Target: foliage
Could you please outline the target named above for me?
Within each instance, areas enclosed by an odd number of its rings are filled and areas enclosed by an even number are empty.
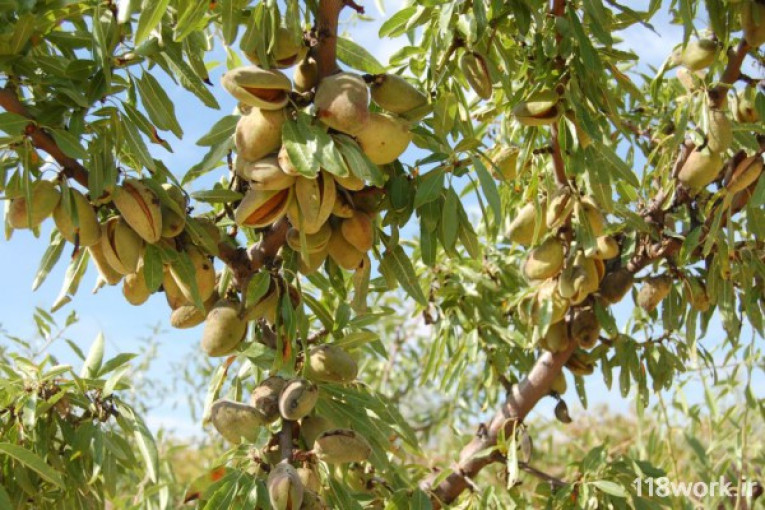
[[[103,508],[108,501],[121,508],[159,508],[171,495],[166,463],[160,460],[155,440],[142,418],[130,403],[130,379],[137,374],[131,365],[135,355],[122,353],[110,359],[104,359],[104,338],[99,334],[86,355],[66,335],[67,328],[78,321],[73,312],[61,327],[42,309],[35,314],[41,346],[9,336],[20,352],[4,351],[0,362],[5,379],[0,391],[2,436],[0,443],[3,482],[0,486],[0,500],[2,508]],[[66,342],[83,362],[78,372],[70,365],[60,363],[48,351],[53,343]]]
[[[27,227],[36,233],[49,215],[56,223],[33,286],[41,286],[70,242],[75,248],[54,311],[71,302],[91,260],[100,272],[97,289],[122,282],[125,299],[138,306],[156,291],[166,295],[174,327],[204,324],[201,347],[210,357],[201,416],[232,444],[184,494],[206,508],[297,506],[304,491],[286,464],[317,469],[322,500],[332,508],[437,508],[454,502],[470,509],[546,500],[549,507],[657,507],[664,502],[638,496],[631,482],[637,474],[659,473],[671,460],[658,454],[647,464],[645,447],[622,455],[597,447],[552,458],[572,466],[550,495],[512,489],[535,452],[526,415],[545,395],[557,399],[559,421],[568,422],[563,366],[584,408],[588,403],[584,378],[599,371],[606,385],[636,399],[637,424],[665,407],[650,403],[682,382],[684,372],[734,360],[747,370],[746,382],[730,377],[730,390],[747,396],[721,414],[709,387],[705,393],[708,418],[691,406],[678,409],[693,426],[687,440],[704,467],[697,475],[757,476],[747,445],[763,401],[752,391],[763,330],[763,125],[765,96],[741,65],[759,59],[765,8],[759,0],[650,2],[642,12],[616,2],[424,1],[410,3],[384,21],[378,35],[406,40],[386,66],[336,28],[343,7],[362,21],[363,8],[352,1],[222,1],[0,2],[1,131],[0,182],[5,198],[6,235]],[[50,485],[50,495],[22,476],[5,477],[8,496],[59,499],[61,468],[94,493],[77,492],[84,506],[106,498],[119,505],[116,470],[152,485],[140,504],[168,507],[170,486],[144,423],[112,391],[123,388],[126,356],[103,364],[97,340],[79,377],[52,364],[15,357],[13,399],[24,387],[19,370],[38,385],[22,401],[55,423],[66,447],[80,444],[62,428],[67,416],[47,409],[49,400],[64,393],[95,438],[66,469],[49,453],[42,433],[26,463],[12,447],[0,459],[24,465]],[[233,116],[223,114],[196,143],[209,150],[202,160],[179,174],[169,163],[174,144],[194,120],[165,90],[169,82],[180,84],[208,108],[219,109],[227,91],[239,101]],[[620,30],[648,30],[662,8],[685,33],[659,70],[639,68],[640,54],[618,44]],[[306,437],[307,422],[319,416],[343,431],[343,446],[365,462],[329,465],[331,433],[317,447]],[[724,462],[711,468],[700,439],[716,426],[738,431],[735,446],[725,441]],[[484,422],[457,456],[454,436],[433,456],[428,447],[448,427],[471,431]],[[283,377],[308,389],[298,396],[260,386],[270,375]],[[506,466],[505,481],[483,487],[478,472],[494,462]],[[253,392],[278,401],[278,414],[246,396]],[[716,344],[706,333],[720,319],[727,337]],[[219,87],[210,80],[224,56],[227,71]],[[127,441],[135,441],[144,463],[141,471]],[[120,456],[105,453],[106,441],[122,445]],[[111,471],[90,460],[100,456],[113,464]],[[292,82],[277,70],[296,66]],[[116,428],[103,425],[117,411]],[[48,386],[63,373],[72,380]],[[739,427],[730,416],[744,409]],[[719,437],[706,437],[712,452]]]

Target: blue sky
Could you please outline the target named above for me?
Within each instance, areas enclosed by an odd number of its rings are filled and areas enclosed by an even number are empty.
[[[172,363],[189,354],[203,356],[199,348],[200,327],[188,330],[175,330],[169,326],[169,311],[163,294],[156,294],[140,307],[132,307],[121,297],[121,286],[106,287],[94,295],[89,293],[97,277],[91,266],[74,301],[55,315],[61,323],[74,305],[78,311],[80,322],[69,331],[68,337],[86,350],[100,330],[105,335],[108,357],[120,352],[136,352],[155,326],[159,326],[163,332],[159,340],[159,352],[149,375],[167,382],[171,379]],[[11,242],[0,241],[0,274],[6,290],[0,298],[0,326],[18,336],[24,337],[33,335],[32,311],[34,307],[49,309],[58,294],[67,264],[63,260],[37,292],[31,292],[31,285],[44,249],[48,242],[52,221],[46,221],[39,239],[35,239],[30,231],[15,231]],[[163,133],[174,149],[173,155],[153,145],[155,156],[163,159],[169,168],[179,176],[201,159],[206,150],[194,144],[219,118],[233,110],[235,102],[219,85],[220,76],[225,69],[225,56],[219,46],[209,60],[217,60],[220,65],[211,70],[211,79],[215,86],[214,93],[221,106],[221,111],[208,109],[193,96],[158,73],[158,77],[176,103],[176,112],[185,132],[184,140],[177,140],[169,133]],[[669,25],[666,16],[660,15],[654,21],[657,34],[637,25],[624,33],[625,46],[634,48],[641,59],[641,70],[648,64],[658,67],[682,36],[682,27]],[[153,428],[163,426],[182,436],[199,433],[201,425],[189,417],[184,396],[166,396],[164,405],[151,411],[148,421]],[[379,40],[376,34],[384,17],[370,1],[366,12],[376,21],[347,26],[350,37],[374,54],[383,64],[400,46],[399,41]],[[598,377],[588,379],[588,391],[591,404],[608,403],[613,410],[628,411],[631,407],[630,399],[624,399],[616,392],[608,392]],[[79,364],[65,343],[52,347],[52,352],[63,362]],[[534,412],[534,416],[552,417],[553,402],[546,399]],[[708,342],[715,344],[725,337],[719,323],[710,329]],[[616,313],[620,323],[626,321],[631,307],[623,304],[617,307]],[[389,14],[399,9],[400,0],[386,0],[385,6]],[[573,414],[580,412],[572,390],[569,402]],[[643,8],[648,2],[630,2],[632,8]],[[690,400],[700,399],[700,392],[690,391]],[[403,158],[411,162],[414,158],[411,150]],[[210,179],[218,179],[221,169],[212,173]],[[177,399],[178,408],[171,406]]]

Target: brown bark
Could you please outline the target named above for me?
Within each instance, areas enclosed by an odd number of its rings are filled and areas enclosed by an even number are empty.
[[[477,453],[496,446],[500,431],[504,430],[505,437],[510,437],[515,424],[522,422],[541,398],[548,394],[553,382],[577,346],[573,343],[567,350],[556,354],[545,352],[537,361],[532,369],[520,383],[513,386],[506,396],[506,400],[488,424],[480,428],[481,432],[461,451],[459,460],[453,472],[436,487],[431,487],[432,478],[423,482],[422,488],[431,493],[431,502],[435,510],[452,502],[471,485],[470,479],[474,477],[487,465],[500,460],[502,456],[497,453],[476,456]]]
[[[28,118],[30,122],[25,129],[25,133],[31,140],[34,146],[44,151],[53,157],[56,162],[61,166],[64,174],[68,177],[75,179],[78,183],[87,188],[88,184],[88,172],[78,161],[64,153],[58,146],[52,137],[36,124],[34,119],[29,112],[19,99],[16,93],[13,89],[7,87],[0,90],[0,105],[7,111]]]

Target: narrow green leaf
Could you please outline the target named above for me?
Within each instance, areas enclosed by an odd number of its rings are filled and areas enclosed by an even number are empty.
[[[241,200],[243,196],[242,193],[232,190],[221,188],[217,188],[219,189],[205,190],[191,193],[191,197],[199,201],[211,203],[230,203],[236,201]]]
[[[59,129],[50,129],[53,137],[57,144],[62,150],[65,153],[69,156],[76,159],[83,159],[87,157],[87,153],[84,148],[80,145],[78,137],[65,130]]]
[[[397,279],[406,292],[422,306],[427,306],[427,300],[423,292],[413,266],[409,258],[400,245],[396,245],[395,247],[386,251],[381,262],[381,266],[385,266],[385,269],[390,271]]]
[[[152,292],[157,290],[161,285],[163,278],[163,266],[161,254],[158,248],[152,244],[146,244],[143,256],[143,270],[145,282],[148,289]]]
[[[420,176],[420,181],[415,194],[414,203],[414,208],[419,208],[423,205],[437,199],[442,194],[445,176],[444,169],[436,169]]]
[[[25,127],[32,122],[28,118],[11,112],[2,112],[0,115],[0,130],[1,130],[12,136],[18,136],[23,135]]]
[[[100,331],[90,348],[86,359],[80,372],[80,377],[85,378],[96,378],[100,370],[103,358],[105,342],[103,334]]]
[[[174,41],[181,41],[192,32],[201,27],[202,21],[208,10],[209,3],[204,1],[191,1],[186,3],[186,8],[180,16],[174,30]]]
[[[58,231],[51,232],[51,241],[44,254],[41,261],[32,286],[33,291],[37,290],[41,284],[45,281],[50,272],[59,260],[65,244],[65,241]]]
[[[0,444],[0,454],[4,454],[9,456],[22,464],[28,468],[36,472],[39,476],[63,490],[65,487],[61,475],[36,454],[20,446],[13,444],[4,442]]]
[[[629,496],[629,495],[625,488],[621,485],[615,482],[606,480],[598,480],[590,483],[592,485],[596,487],[600,490],[610,495],[621,498],[625,498]]]
[[[240,117],[233,115],[227,115],[218,120],[210,129],[210,130],[195,143],[200,146],[213,146],[230,138],[234,133]]]
[[[158,128],[171,131],[179,138],[183,136],[183,131],[176,118],[174,105],[167,93],[158,81],[149,72],[144,72],[140,79],[136,82],[143,104],[150,119]]]
[[[145,40],[158,24],[167,10],[169,4],[169,0],[144,0],[141,8],[134,40],[134,44],[137,46]]]
[[[458,207],[460,207],[459,198],[453,188],[449,187],[446,193],[440,226],[444,248],[448,251],[454,248],[458,234],[459,226]]]
[[[385,72],[385,67],[376,60],[375,57],[364,48],[352,41],[343,37],[337,37],[337,57],[341,62],[355,69],[372,74],[380,74]]]

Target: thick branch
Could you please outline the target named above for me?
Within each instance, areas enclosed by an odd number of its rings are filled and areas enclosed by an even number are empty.
[[[317,22],[318,45],[315,51],[319,72],[319,79],[323,78],[335,73],[338,69],[336,60],[337,38],[339,13],[347,3],[343,0],[320,0],[319,5]]]
[[[434,510],[452,502],[471,485],[470,479],[474,477],[487,465],[501,460],[502,456],[497,453],[491,454],[479,453],[495,446],[502,430],[507,438],[513,433],[514,425],[522,421],[542,397],[549,393],[551,386],[577,346],[573,343],[566,351],[558,353],[544,352],[526,377],[509,392],[505,402],[486,427],[481,427],[481,432],[461,451],[459,461],[453,472],[436,487],[431,487],[432,479],[426,479],[423,483],[423,489],[431,492],[431,502]]]
[[[556,121],[551,127],[551,141],[553,165],[556,181],[559,187],[565,186],[567,182],[565,171],[565,166],[559,141],[559,134],[558,125]]]
[[[7,111],[28,118],[30,122],[25,129],[25,134],[31,139],[34,146],[42,150],[51,155],[62,168],[65,175],[75,179],[78,183],[87,188],[88,184],[88,172],[78,161],[65,154],[58,146],[52,137],[36,125],[32,116],[16,95],[15,91],[8,87],[0,89],[0,105]]]

